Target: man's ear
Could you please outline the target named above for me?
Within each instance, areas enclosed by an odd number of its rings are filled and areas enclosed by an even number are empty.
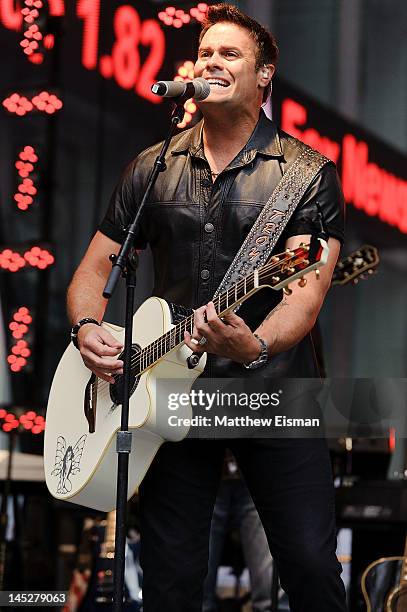
[[[259,76],[260,80],[259,85],[266,87],[270,82],[274,74],[275,70],[275,66],[273,64],[269,64],[267,65],[263,65],[259,70]]]

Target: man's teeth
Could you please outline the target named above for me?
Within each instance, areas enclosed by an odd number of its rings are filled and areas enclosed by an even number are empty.
[[[227,82],[219,79],[207,79],[210,85],[215,85],[223,87],[227,87],[230,85]]]

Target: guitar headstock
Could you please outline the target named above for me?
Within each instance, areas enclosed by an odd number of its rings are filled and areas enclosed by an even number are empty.
[[[325,264],[328,258],[329,250],[327,242],[321,238],[315,235],[308,244],[302,243],[295,249],[287,249],[285,252],[272,256],[267,263],[259,271],[259,279],[261,285],[266,285],[276,290],[284,288],[287,290],[289,284],[298,278],[300,286],[305,286],[306,282],[304,276],[313,270],[316,270]]]
[[[364,278],[366,274],[373,274],[379,263],[379,256],[377,248],[370,245],[364,245],[346,257],[342,258],[336,265],[332,278],[331,285],[345,285],[351,282],[355,285],[360,278]]]

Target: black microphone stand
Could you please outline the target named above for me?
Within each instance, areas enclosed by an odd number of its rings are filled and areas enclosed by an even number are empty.
[[[128,430],[129,402],[132,385],[131,380],[131,363],[133,328],[133,320],[134,298],[136,286],[136,272],[138,261],[138,257],[133,245],[139,222],[145,205],[160,173],[166,170],[165,156],[171,140],[178,126],[184,116],[184,102],[192,96],[189,92],[175,99],[176,105],[171,117],[171,127],[158,156],[150,173],[145,191],[136,215],[132,223],[127,227],[125,239],[117,256],[110,256],[113,266],[102,295],[108,299],[112,296],[120,276],[126,277],[126,298],[125,337],[123,357],[123,391],[121,417],[121,427],[116,436],[116,450],[118,457],[116,512],[113,612],[121,612],[123,605],[125,561],[126,529],[126,515],[129,455],[131,451],[132,439],[132,433]]]

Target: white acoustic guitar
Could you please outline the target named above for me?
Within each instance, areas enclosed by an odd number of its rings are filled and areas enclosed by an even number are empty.
[[[120,428],[120,410],[123,376],[118,374],[112,384],[95,377],[84,365],[79,352],[71,343],[60,360],[52,383],[47,410],[44,454],[46,483],[51,494],[58,499],[72,502],[107,512],[115,508],[117,461],[115,432]],[[129,428],[133,437],[129,466],[128,499],[133,495],[144,477],[160,445],[165,441],[180,441],[188,434],[189,427],[172,427],[159,414],[159,409],[168,403],[165,380],[179,379],[178,393],[189,393],[194,381],[205,367],[206,357],[204,353],[196,369],[187,369],[187,359],[192,352],[184,343],[184,331],[193,331],[193,311],[151,296],[134,315],[132,371],[133,386],[129,410]],[[273,256],[268,263],[247,276],[216,298],[215,306],[220,317],[233,310],[260,289],[267,287],[277,290],[287,287],[289,283],[326,263],[329,251],[326,241],[314,237],[309,245],[302,244],[299,248]],[[120,342],[124,342],[124,329],[108,323],[104,325]],[[192,410],[189,404],[178,409],[177,416],[186,419],[192,417]]]

